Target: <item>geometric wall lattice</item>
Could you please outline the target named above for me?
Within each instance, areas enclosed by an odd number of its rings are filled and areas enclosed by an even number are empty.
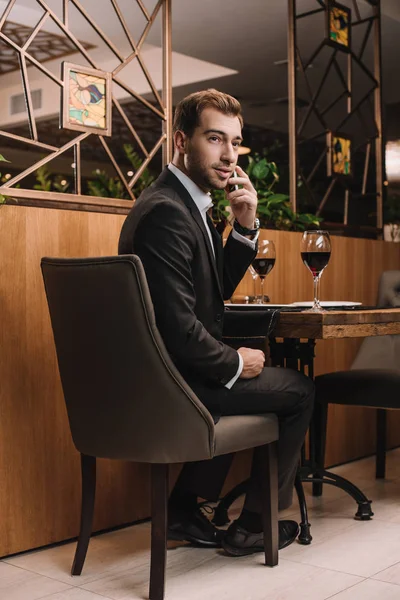
[[[38,61],[45,62],[58,58],[65,57],[76,52],[76,48],[72,42],[67,37],[63,37],[50,32],[39,30],[31,42],[29,48],[29,52],[32,57]],[[32,33],[32,29],[28,26],[10,21],[6,21],[2,28],[2,33],[18,47],[21,48]],[[16,54],[12,50],[11,46],[8,48],[3,48],[0,59],[0,75],[20,69],[20,63]],[[89,50],[95,47],[87,42],[80,41],[80,43],[85,50]]]
[[[132,0],[129,14],[124,14],[117,0],[101,0],[102,7],[107,4],[108,13],[119,23],[121,41],[111,38],[98,23],[97,12],[92,9],[91,15],[79,0],[62,0],[62,14],[58,14],[50,5],[52,0],[35,0],[41,15],[34,27],[20,27],[17,34],[14,22],[7,20],[15,4],[15,0],[9,0],[0,20],[0,42],[10,48],[10,55],[4,58],[1,74],[15,69],[17,56],[26,103],[29,132],[22,128],[19,134],[7,127],[0,131],[0,139],[12,141],[42,153],[41,158],[1,185],[0,192],[9,197],[47,203],[62,202],[71,204],[71,208],[104,209],[108,207],[114,210],[127,209],[135,199],[133,188],[158,151],[162,149],[164,163],[171,159],[171,0]],[[74,32],[71,22],[72,11],[77,15],[102,43],[112,57],[113,65],[110,71],[112,87],[112,108],[113,120],[118,124],[117,133],[122,139],[129,135],[141,156],[141,164],[135,171],[123,172],[108,139],[90,132],[69,132],[65,135],[56,136],[57,144],[48,142],[49,127],[43,127],[36,119],[32,103],[30,73],[32,69],[40,71],[61,94],[64,84],[59,69],[57,74],[54,68],[48,68],[45,63],[74,52],[72,63],[99,70],[97,44],[80,41]],[[97,137],[109,162],[113,167],[129,200],[82,195],[81,156],[81,147],[93,134]],[[56,159],[73,152],[74,185],[72,193],[24,189],[24,180]],[[162,90],[160,94],[146,65],[143,46],[159,13],[162,17],[163,40],[162,45]],[[159,131],[154,141],[154,133],[151,147],[144,143],[132,122],[129,107],[133,101],[157,120]],[[145,96],[135,91],[135,82],[124,76],[124,69],[134,61],[151,92]],[[141,18],[138,34],[137,22],[134,36],[131,18],[134,5]],[[116,89],[123,90],[124,98],[123,102],[117,98]],[[56,29],[60,34],[56,35],[51,32]]]
[[[381,17],[380,0],[368,0],[362,3],[358,0],[316,0],[314,8],[301,12],[297,0],[289,0],[289,99],[290,167],[290,197],[296,209],[299,180],[319,216],[323,217],[334,192],[343,189],[343,224],[348,225],[349,207],[353,199],[373,207],[371,212],[376,214],[375,228],[379,231],[382,227],[382,214],[384,167],[381,86],[381,42],[380,35]],[[331,150],[328,140],[352,138],[354,133],[356,137],[351,144],[351,177],[342,177],[330,168]],[[298,31],[301,26],[306,31],[321,32],[321,39],[306,57],[300,46]],[[306,168],[303,149],[319,149],[314,162],[310,165],[309,154]],[[327,186],[316,191],[312,186],[317,173],[321,182],[323,172]],[[295,101],[300,98],[305,106],[299,110]],[[344,42],[340,37],[340,28],[345,30]],[[335,8],[336,20],[329,18]],[[309,35],[307,41],[311,44]]]

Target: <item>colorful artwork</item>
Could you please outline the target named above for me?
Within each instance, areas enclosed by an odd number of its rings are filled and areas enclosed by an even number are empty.
[[[110,75],[103,72],[65,63],[63,75],[64,85],[62,120],[62,127],[69,129],[98,133],[105,135],[111,135],[111,118],[109,97],[110,91]]]
[[[328,5],[328,37],[330,42],[343,48],[344,49],[350,49],[351,18],[351,13],[350,9],[335,2],[330,2]]]
[[[76,72],[71,70],[69,74],[70,79],[69,84],[69,118],[71,123],[78,123],[92,127],[105,128],[106,105],[105,100],[105,79]]]
[[[351,140],[347,137],[336,134],[329,134],[328,139],[328,176],[348,176],[352,174],[351,161]]]

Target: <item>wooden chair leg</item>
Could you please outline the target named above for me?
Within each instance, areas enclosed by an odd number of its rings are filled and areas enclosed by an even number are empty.
[[[386,464],[386,441],[387,419],[387,411],[384,409],[377,409],[376,414],[376,478],[385,478]]]
[[[82,488],[81,497],[81,519],[79,536],[77,546],[71,571],[71,575],[80,575],[84,564],[92,530],[96,483],[96,458],[94,457],[81,454],[81,484]]]
[[[316,402],[315,404],[313,418],[313,429],[315,453],[315,459],[317,467],[323,470],[325,463],[326,436],[327,430],[328,404],[321,402]],[[313,496],[322,496],[323,484],[318,482],[312,483],[312,492]]]
[[[264,535],[265,563],[268,566],[274,566],[278,564],[278,546],[279,542],[278,523],[278,478],[277,455],[277,441],[267,445],[255,448],[253,460],[254,462],[254,470],[256,474],[261,494],[263,531]]]
[[[167,510],[168,488],[168,478],[169,464],[151,464],[151,513],[152,517],[151,536],[151,552],[150,583],[149,596],[150,600],[163,600],[165,591],[165,576],[166,564],[167,542]]]

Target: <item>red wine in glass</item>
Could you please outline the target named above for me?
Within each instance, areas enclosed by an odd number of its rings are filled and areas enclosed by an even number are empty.
[[[260,240],[258,243],[258,249],[256,257],[252,260],[252,266],[254,270],[259,276],[261,285],[261,295],[256,302],[263,304],[265,300],[264,291],[264,282],[265,278],[270,272],[275,265],[276,253],[274,242],[270,240]]]
[[[273,268],[275,264],[275,258],[255,258],[252,263],[254,269],[260,278],[266,277],[270,272]]]
[[[301,252],[301,257],[304,263],[312,273],[313,277],[318,277],[322,272],[327,265],[330,258],[331,252],[315,252],[312,251],[308,252]]]
[[[301,243],[301,258],[304,263],[312,274],[314,283],[314,302],[309,312],[323,312],[319,297],[319,284],[322,273],[326,267],[330,259],[331,253],[331,245],[329,232],[320,230],[312,230],[303,232]]]

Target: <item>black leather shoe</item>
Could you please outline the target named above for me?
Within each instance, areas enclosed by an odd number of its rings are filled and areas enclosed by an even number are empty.
[[[167,537],[171,540],[187,541],[197,545],[212,547],[220,547],[223,536],[226,531],[217,529],[206,517],[199,508],[193,509],[195,510],[176,513],[170,513]]]
[[[263,533],[253,533],[249,532],[240,526],[237,521],[234,521],[227,530],[222,542],[222,546],[226,553],[232,556],[243,556],[258,552],[264,552]],[[279,549],[282,549],[290,545],[297,537],[299,530],[297,522],[289,520],[282,520],[278,522],[279,532]]]

